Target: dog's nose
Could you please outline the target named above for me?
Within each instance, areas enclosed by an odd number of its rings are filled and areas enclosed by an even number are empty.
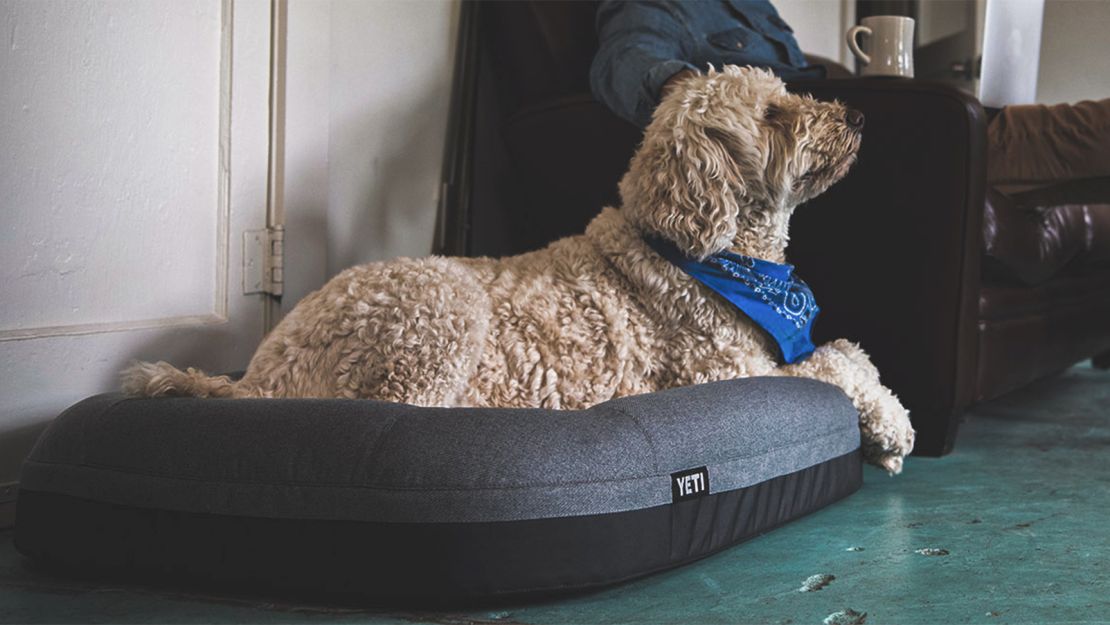
[[[846,122],[852,127],[856,129],[861,129],[864,125],[865,118],[861,112],[850,108],[846,110],[845,117]]]

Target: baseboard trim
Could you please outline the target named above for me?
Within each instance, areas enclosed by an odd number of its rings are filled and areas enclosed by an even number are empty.
[[[0,530],[8,529],[14,526],[16,500],[18,489],[18,482],[11,482],[0,484]]]

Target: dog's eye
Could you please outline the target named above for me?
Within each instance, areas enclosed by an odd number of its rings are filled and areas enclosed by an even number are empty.
[[[781,115],[782,111],[779,107],[773,106],[766,106],[764,113],[764,118],[769,121],[777,118]]]

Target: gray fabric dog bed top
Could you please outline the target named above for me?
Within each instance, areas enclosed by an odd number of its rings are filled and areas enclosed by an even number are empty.
[[[702,557],[847,496],[861,485],[858,414],[840,389],[808,379],[747,378],[617,399],[583,410],[428,408],[374,401],[92,397],[67,410],[48,429],[23,467],[17,511],[16,547],[31,558],[59,566],[117,573],[155,573],[294,590],[349,593],[374,600],[423,597],[466,598],[590,587],[628,579]]]

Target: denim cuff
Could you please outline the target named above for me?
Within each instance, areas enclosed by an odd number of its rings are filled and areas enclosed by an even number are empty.
[[[660,101],[660,92],[666,81],[676,74],[687,69],[701,73],[692,63],[679,60],[668,60],[657,63],[648,70],[642,84],[639,98],[637,103],[636,120],[641,127],[645,127],[650,123],[654,110]]]

